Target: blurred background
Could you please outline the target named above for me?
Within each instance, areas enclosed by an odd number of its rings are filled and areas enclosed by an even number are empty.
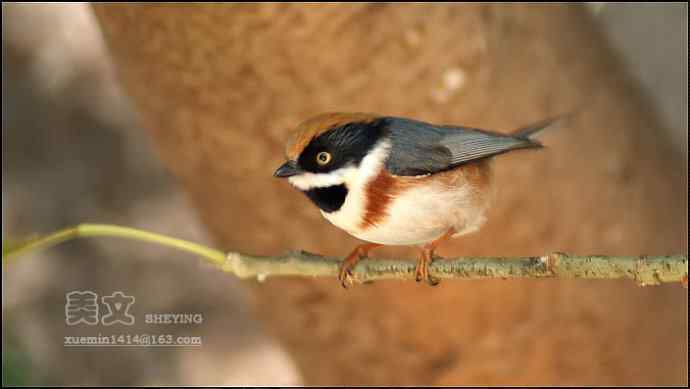
[[[44,252],[29,255],[2,269],[3,385],[163,385],[244,384],[297,385],[304,382],[295,362],[251,311],[252,296],[239,282],[190,256],[154,246],[102,238],[71,242]],[[160,161],[130,99],[124,93],[90,4],[9,4],[2,4],[2,238],[20,238],[83,222],[113,223],[136,227],[210,245],[212,240],[184,191]],[[678,153],[687,159],[687,4],[622,4],[592,3],[587,6],[614,50],[651,100],[665,126],[658,136],[671,138]],[[65,294],[75,290],[90,290],[104,296],[120,290],[137,298],[132,310],[137,320],[133,327],[70,326],[65,323]],[[203,337],[203,347],[75,349],[63,347],[63,337],[118,333],[169,334]],[[153,325],[143,323],[145,313],[203,313],[203,324]]]

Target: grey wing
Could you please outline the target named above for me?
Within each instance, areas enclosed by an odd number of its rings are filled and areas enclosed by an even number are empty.
[[[386,162],[386,169],[393,174],[403,176],[413,176],[437,173],[471,161],[477,160],[516,149],[541,147],[541,144],[526,137],[508,135],[477,129],[453,126],[437,126],[422,122],[400,118],[387,118],[388,123],[387,128],[392,143],[390,156]]]

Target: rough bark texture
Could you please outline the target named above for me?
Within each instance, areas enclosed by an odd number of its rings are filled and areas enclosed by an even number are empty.
[[[582,113],[569,127],[547,132],[540,138],[549,148],[538,152],[518,152],[500,157],[494,165],[498,192],[486,227],[439,249],[438,254],[452,256],[525,256],[554,251],[615,255],[662,255],[685,252],[687,243],[687,169],[659,133],[656,116],[606,45],[586,11],[578,6],[352,5],[245,4],[217,6],[95,6],[122,77],[166,163],[186,187],[222,248],[271,255],[298,248],[333,256],[344,256],[357,241],[326,223],[306,198],[270,175],[282,159],[286,132],[305,117],[325,111],[364,111],[506,130],[579,106]],[[345,291],[332,279],[274,279],[262,284],[247,282],[255,291],[257,312],[295,358],[308,384],[564,384],[687,384],[687,291],[676,285],[644,289],[622,281],[485,281],[447,282],[434,289],[411,282],[382,281]],[[415,256],[413,248],[380,249],[380,255]]]

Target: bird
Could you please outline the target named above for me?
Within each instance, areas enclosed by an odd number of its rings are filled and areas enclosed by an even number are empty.
[[[486,221],[494,190],[492,175],[492,161],[494,156],[518,150],[544,148],[543,144],[530,136],[552,125],[564,116],[551,117],[507,133],[457,125],[439,125],[407,118],[369,113],[328,112],[316,115],[300,123],[290,134],[285,149],[286,161],[273,173],[275,177],[287,179],[291,185],[306,195],[330,223],[365,242],[357,246],[341,263],[337,278],[345,289],[353,283],[352,270],[372,249],[382,246],[420,246],[414,279],[436,285],[439,280],[429,274],[429,266],[434,259],[434,252],[438,245],[450,239],[477,231]]]

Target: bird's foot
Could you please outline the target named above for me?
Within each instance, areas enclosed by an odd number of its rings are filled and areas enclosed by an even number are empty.
[[[438,278],[431,276],[429,270],[429,266],[433,260],[433,250],[423,248],[417,263],[415,273],[416,277],[415,278],[418,283],[424,280],[431,286],[435,286],[439,284],[440,280]]]
[[[456,231],[454,228],[451,228],[439,238],[423,246],[416,267],[415,274],[417,283],[425,279],[430,286],[435,286],[439,284],[440,280],[437,278],[430,275],[429,267],[433,261],[434,251],[439,244],[451,238]]]
[[[364,244],[359,246],[358,246],[345,258],[340,266],[338,278],[343,288],[347,289],[354,284],[352,273],[352,271],[356,265],[362,258],[366,258],[370,250],[381,245],[377,244]]]

